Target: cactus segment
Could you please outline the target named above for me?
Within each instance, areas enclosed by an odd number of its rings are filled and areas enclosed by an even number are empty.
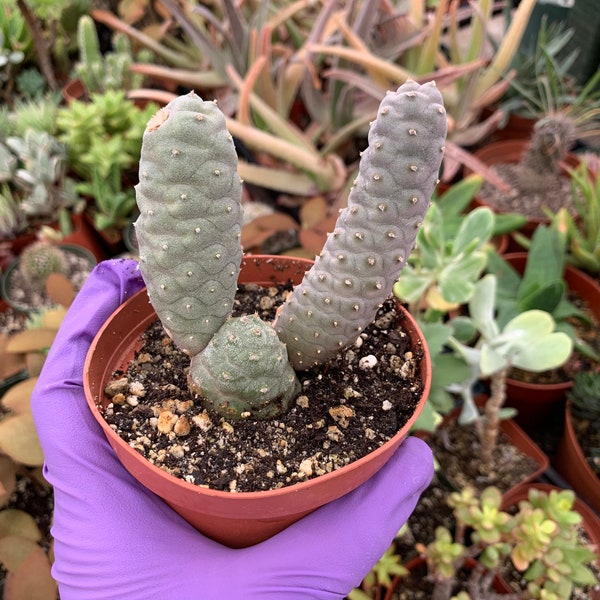
[[[202,352],[192,357],[188,379],[190,389],[203,397],[205,407],[228,419],[250,418],[259,419],[273,419],[286,412],[291,401],[300,392],[300,384],[287,359],[287,352],[271,325],[253,314],[227,320]]]
[[[369,132],[369,146],[362,156],[358,176],[349,195],[347,207],[341,212],[333,232],[328,238],[320,255],[301,283],[283,306],[275,326],[280,339],[286,344],[290,362],[295,369],[302,370],[326,361],[355,340],[360,333],[373,319],[378,308],[388,296],[414,246],[416,235],[429,206],[441,163],[447,127],[447,119],[441,94],[433,82],[421,85],[410,80],[384,98]]]
[[[180,348],[191,356],[200,352],[231,313],[242,256],[240,241],[242,218],[241,198],[242,186],[237,170],[237,155],[223,115],[214,102],[204,101],[193,92],[177,98],[162,109],[149,122],[143,138],[136,198],[140,213],[135,225],[140,255],[140,267],[151,302],[165,329]]]

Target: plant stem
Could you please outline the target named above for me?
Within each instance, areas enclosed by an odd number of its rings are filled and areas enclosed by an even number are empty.
[[[50,44],[44,40],[44,36],[39,22],[24,0],[17,0],[17,5],[22,15],[31,34],[38,59],[40,69],[45,78],[50,89],[54,91],[58,89],[58,85],[56,79],[50,59]]]
[[[498,436],[500,419],[499,415],[501,407],[504,405],[506,394],[506,387],[505,382],[508,370],[508,368],[505,368],[491,375],[490,382],[490,396],[485,405],[484,411],[483,424],[480,438],[482,463],[485,465],[489,465],[492,459],[492,453],[496,445]]]

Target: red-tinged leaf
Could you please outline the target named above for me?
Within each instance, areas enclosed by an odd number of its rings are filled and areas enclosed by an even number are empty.
[[[48,558],[41,547],[36,545],[33,549],[15,570],[10,570],[5,581],[3,600],[57,600],[57,585],[51,575],[51,566]]]

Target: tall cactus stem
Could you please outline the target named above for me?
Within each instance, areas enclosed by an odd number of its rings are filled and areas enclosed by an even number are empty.
[[[316,262],[282,308],[276,323],[277,334],[287,347],[290,361],[296,370],[302,370],[327,361],[341,349],[354,342],[359,334],[373,319],[378,309],[388,296],[414,246],[417,232],[423,220],[438,178],[447,128],[447,120],[441,95],[434,83],[421,85],[409,80],[394,92],[389,92],[381,103],[376,120],[370,125],[368,149],[362,154],[358,175],[348,199],[347,207],[341,212],[333,232],[328,238]]]

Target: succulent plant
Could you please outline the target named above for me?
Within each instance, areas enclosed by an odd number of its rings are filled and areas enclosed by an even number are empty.
[[[573,147],[577,138],[577,128],[575,120],[571,116],[559,112],[545,117],[536,122],[527,151],[521,161],[518,173],[519,177],[518,182],[519,190],[526,192],[546,189],[553,184],[548,177],[559,174],[559,163]]]
[[[557,600],[561,598],[570,598],[573,590],[596,584],[596,579],[589,566],[597,558],[591,546],[581,539],[576,528],[583,518],[574,508],[575,494],[570,490],[551,490],[547,492],[532,488],[526,500],[520,501],[514,512],[502,509],[502,496],[497,488],[490,486],[477,495],[469,488],[451,493],[446,500],[452,509],[456,522],[454,533],[442,526],[437,528],[434,540],[427,544],[418,543],[415,548],[427,561],[428,571],[434,582],[432,597],[441,600],[450,599],[458,570],[465,564],[466,558],[477,558],[466,585],[472,598],[496,597],[491,590],[492,577],[508,562],[522,574],[524,589],[519,598]]]
[[[42,241],[38,241],[26,247],[21,254],[19,260],[19,269],[25,280],[33,287],[37,289],[43,288],[49,275],[53,273],[65,273],[67,269],[66,259],[62,251],[57,247],[50,243]]]
[[[448,340],[448,345],[469,364],[473,367],[473,374],[460,389],[463,405],[459,421],[463,423],[476,422],[481,448],[482,469],[487,469],[490,464],[498,436],[501,413],[506,397],[506,379],[509,368],[514,367],[533,372],[540,372],[560,366],[570,357],[573,347],[572,339],[565,333],[556,329],[556,323],[551,314],[539,309],[525,310],[515,316],[504,325],[500,325],[497,315],[497,277],[493,274],[487,274],[477,282],[474,292],[468,304],[470,317],[457,316],[451,322],[456,330],[471,330],[478,340],[475,346],[467,345],[452,336]],[[480,377],[490,377],[490,395],[484,406],[484,414],[481,420],[473,399],[473,385]]]
[[[371,321],[383,301],[387,298],[414,245],[415,238],[427,210],[440,167],[447,124],[442,99],[434,84],[420,85],[410,80],[384,99],[369,134],[369,146],[362,156],[359,173],[344,209],[320,256],[282,308],[274,327],[278,337],[260,334],[275,345],[263,353],[283,360],[259,360],[252,378],[240,378],[241,389],[234,391],[231,374],[222,366],[242,359],[247,366],[254,358],[229,355],[256,345],[257,323],[251,318],[230,318],[241,260],[241,183],[237,170],[237,156],[222,113],[213,102],[206,102],[193,93],[176,98],[149,122],[144,135],[140,163],[140,182],[136,188],[140,216],[136,223],[141,270],[157,315],[177,345],[192,357],[189,377],[192,389],[205,397],[209,406],[229,418],[279,414],[299,387],[293,369],[301,370],[325,362],[354,340]],[[272,402],[280,409],[264,408]]]
[[[86,14],[79,17],[77,32],[77,42],[80,60],[76,65],[75,70],[88,93],[101,93],[109,90],[129,89],[141,86],[143,79],[142,75],[130,72],[129,68],[133,63],[134,59],[130,40],[123,34],[116,34],[113,39],[114,49],[102,55],[100,48],[100,43],[94,20]],[[149,59],[152,53],[144,49],[144,59]]]
[[[586,371],[577,373],[574,377],[573,386],[568,396],[572,405],[572,411],[577,417],[595,422],[598,429],[600,429],[600,373],[596,371]]]

